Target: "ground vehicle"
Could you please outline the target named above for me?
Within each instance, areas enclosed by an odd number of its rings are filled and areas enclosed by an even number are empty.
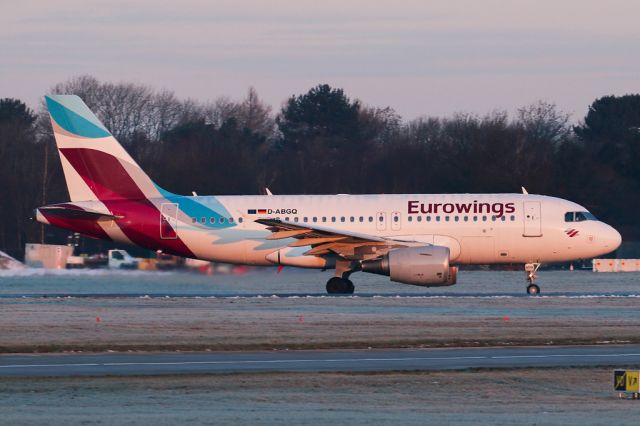
[[[114,249],[108,251],[108,267],[111,269],[138,269],[138,260],[135,258],[129,255],[127,251],[119,249]]]

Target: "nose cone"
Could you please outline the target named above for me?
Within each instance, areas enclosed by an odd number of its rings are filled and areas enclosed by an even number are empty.
[[[621,234],[614,228],[608,225],[607,224],[607,228],[602,237],[603,243],[604,243],[604,247],[607,252],[611,252],[617,250],[620,246],[622,241]]]

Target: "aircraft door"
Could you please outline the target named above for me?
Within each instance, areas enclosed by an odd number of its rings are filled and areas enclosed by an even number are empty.
[[[538,237],[542,236],[541,227],[541,202],[524,202],[524,231],[523,236],[528,237]]]
[[[401,230],[401,216],[400,212],[392,212],[391,219],[391,226],[392,230],[397,231]]]
[[[160,239],[177,239],[178,219],[177,221],[178,209],[178,204],[172,203],[161,203],[160,228]]]
[[[378,212],[376,216],[376,228],[378,231],[382,231],[386,230],[387,227],[386,222],[386,213],[384,212]]]

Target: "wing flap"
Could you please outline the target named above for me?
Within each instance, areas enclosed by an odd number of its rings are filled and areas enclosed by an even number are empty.
[[[312,246],[330,242],[334,242],[342,240],[349,238],[345,236],[332,236],[334,237],[306,238],[302,238],[295,242],[288,245],[291,247],[298,247],[307,246],[311,245]]]
[[[299,235],[303,235],[309,238],[322,238],[340,236],[356,240],[360,240],[370,242],[384,242],[388,241],[384,238],[371,235],[342,230],[337,230],[332,228],[308,224],[309,223],[299,224],[301,223],[288,222],[276,219],[258,219],[254,221],[264,225],[276,235],[281,232],[292,231],[301,231]],[[293,233],[290,235],[285,234],[284,238],[297,237]],[[273,239],[280,239],[277,237],[273,237]]]
[[[266,239],[273,240],[288,238],[293,238],[297,240],[287,246],[292,247],[298,247],[311,246],[309,250],[303,254],[308,255],[314,255],[319,256],[334,253],[346,259],[357,260],[368,259],[381,256],[393,248],[413,245],[409,242],[394,240],[376,236],[343,230],[338,230],[313,224],[289,222],[276,219],[257,219],[256,222],[266,226],[273,233]]]
[[[278,231],[274,231],[271,235],[266,238],[269,240],[275,240],[295,237],[309,233],[312,230],[303,229],[299,229],[301,230],[292,230]]]

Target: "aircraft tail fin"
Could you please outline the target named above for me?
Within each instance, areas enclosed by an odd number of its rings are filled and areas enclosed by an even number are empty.
[[[139,166],[80,98],[74,95],[48,95],[46,101],[71,201],[141,199],[145,199],[157,196],[161,190]]]

